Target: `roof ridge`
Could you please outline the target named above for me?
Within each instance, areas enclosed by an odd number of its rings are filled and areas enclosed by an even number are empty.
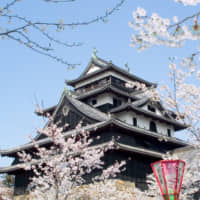
[[[140,147],[133,146],[126,144],[124,144],[115,140],[114,139],[114,144],[115,150],[119,150],[118,149],[132,152],[141,154],[145,154],[153,156],[160,158],[163,158],[161,157],[165,154],[152,150],[150,150]],[[24,164],[25,163],[20,163],[11,166],[5,167],[0,167],[0,173],[10,172],[18,170],[23,168]],[[89,147],[90,148],[106,147],[112,140],[102,143]],[[40,160],[36,160],[30,163],[26,163],[31,165],[33,164],[36,164],[41,161]]]
[[[80,128],[89,132],[97,129],[112,124],[114,124],[119,127],[126,128],[131,131],[138,132],[136,133],[147,135],[151,137],[158,138],[163,138],[163,136],[149,131],[144,129],[139,129],[141,128],[134,127],[117,119],[115,119],[111,117],[107,120],[100,122],[95,123],[85,126],[84,126]],[[29,142],[29,143],[24,144],[16,147],[4,150],[0,150],[0,154],[3,156],[6,156],[11,155],[19,151],[20,151],[34,147],[33,146],[33,144]],[[188,145],[188,143],[182,140],[180,140],[177,138],[173,138],[167,137],[167,141],[177,143],[183,145],[183,146]],[[51,139],[49,138],[45,138],[37,141],[35,142],[40,146],[51,142]],[[79,133],[78,132],[76,129],[72,129],[63,133],[64,137],[68,138],[71,134],[75,133]]]
[[[108,64],[103,67],[102,67],[102,63],[101,65],[97,60],[97,62],[92,60],[91,58],[90,64],[92,62],[93,62],[103,68],[100,69],[100,70],[95,71],[88,74],[84,74],[85,71],[87,71],[88,67],[86,69],[78,78],[71,80],[67,80],[66,83],[73,86],[74,83],[81,80],[82,79],[93,76],[94,75],[95,75],[100,72],[109,68],[112,68],[120,73],[124,74],[124,75],[129,77],[131,79],[135,79],[137,81],[145,83],[145,84],[150,86],[152,85],[156,86],[158,84],[150,82],[131,73],[120,67],[119,67],[111,62],[104,61],[105,60],[101,59],[102,60],[107,63]],[[101,58],[97,58],[99,59]]]
[[[173,120],[169,118],[167,118],[163,116],[159,116],[154,113],[147,110],[142,109],[132,104],[124,104],[121,106],[113,109],[109,112],[121,112],[121,111],[129,106],[133,109],[134,109],[134,111],[143,113],[155,118],[162,120],[165,120],[163,121],[171,123],[175,126],[177,126],[178,130],[185,128],[188,128],[188,124],[187,126],[186,124],[176,120],[175,119]]]
[[[66,97],[71,104],[81,113],[84,115],[85,115],[90,118],[95,119],[97,121],[104,121],[108,119],[109,118],[107,114],[102,112],[99,110],[77,99],[72,97],[65,91],[63,91],[62,95],[52,115],[53,119],[54,118],[62,103],[65,97]],[[39,138],[40,134],[39,134],[34,138],[37,140]],[[48,121],[44,127],[48,126],[49,122]],[[84,108],[85,106],[85,110]]]
[[[134,96],[126,91],[121,90],[115,86],[110,84],[106,84],[104,85],[103,85],[99,87],[84,93],[85,94],[80,95],[82,94],[76,96],[77,99],[82,99],[89,96],[99,92],[101,92],[107,89],[111,89],[113,92],[120,93],[122,95],[129,97],[133,99],[137,99],[138,98]]]
[[[0,154],[3,156],[9,154],[9,151],[11,154],[14,153],[18,151],[22,151],[22,150],[30,148],[34,146],[33,143],[29,142],[28,143],[7,149],[4,150],[0,149]],[[48,137],[35,141],[36,144],[40,146],[46,144],[50,142],[52,142],[51,138]],[[95,125],[95,127],[98,125],[100,125],[106,122],[104,120],[103,122],[99,122],[91,124],[84,126],[81,127],[81,129],[88,129],[86,130],[91,131]],[[75,132],[79,132],[79,130],[75,129],[70,130],[65,132],[63,132],[64,137],[68,137],[69,136]]]
[[[85,103],[75,98],[70,97],[68,94],[65,94],[65,96],[70,102],[74,106],[82,113],[85,115],[89,114],[89,115],[93,114],[89,111],[93,111],[97,113],[98,114],[94,116],[96,117],[92,116],[98,121],[103,121],[108,119],[108,115],[106,113],[102,112],[99,110],[93,107],[92,106]],[[83,111],[82,109],[84,109],[83,105],[84,106],[87,108]],[[81,104],[82,105],[77,105],[77,104]]]
[[[108,62],[96,56],[96,59],[92,57],[91,58],[87,66],[84,71],[80,74],[79,78],[85,76],[90,67],[92,63],[95,64],[97,64],[100,68],[104,68],[106,66],[102,66],[101,63],[98,62],[99,59],[101,62],[104,62],[108,64]]]

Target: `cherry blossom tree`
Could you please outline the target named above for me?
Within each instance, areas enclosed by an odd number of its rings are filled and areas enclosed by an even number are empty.
[[[49,138],[52,143],[50,147],[46,147],[38,146],[36,140],[31,139],[35,149],[31,154],[24,151],[19,154],[20,159],[23,163],[23,169],[32,171],[34,175],[30,180],[29,190],[30,194],[33,199],[56,200],[62,200],[81,199],[84,194],[80,186],[85,184],[89,181],[94,183],[100,181],[105,182],[108,178],[116,176],[122,170],[124,170],[125,161],[120,162],[116,161],[113,165],[104,168],[104,163],[101,159],[106,151],[113,149],[113,142],[100,145],[92,146],[93,139],[90,136],[89,132],[85,131],[81,124],[76,127],[76,131],[70,135],[65,136],[63,133],[63,127],[59,127],[53,123],[53,118],[49,116],[49,121],[48,126],[43,129],[39,130],[39,132]],[[94,170],[101,171],[100,175],[95,175],[91,178],[87,178]]]
[[[200,77],[199,58],[198,59],[199,51],[199,47],[195,46],[192,54],[187,57],[182,58],[172,57],[169,58],[169,66],[170,70],[169,75],[172,84],[172,88],[171,86],[164,85],[159,88],[161,92],[163,101],[166,106],[174,111],[177,115],[177,119],[185,123],[189,126],[188,130],[194,140],[199,142],[200,136],[199,128],[200,106],[200,92],[199,81]],[[179,20],[178,16],[174,16],[172,20],[167,18],[160,17],[157,13],[153,13],[152,15],[148,16],[146,10],[140,7],[138,7],[136,11],[133,12],[133,16],[134,20],[130,22],[130,26],[134,29],[134,34],[132,35],[132,39],[131,44],[136,47],[140,51],[144,50],[153,46],[157,46],[164,45],[168,47],[184,48],[185,40],[200,40],[200,26],[198,23],[198,16],[200,15],[200,11],[183,19]],[[195,6],[200,2],[197,0],[175,0],[176,3],[182,3],[186,6]]]
[[[56,19],[56,15],[54,20],[49,21],[45,20],[44,22],[42,18],[35,20],[35,17],[30,15],[22,15],[20,12],[27,8],[23,5],[24,1],[22,0],[9,0],[5,1],[0,1],[0,17],[1,21],[0,32],[0,38],[6,40],[4,39],[9,39],[22,45],[40,54],[44,55],[61,63],[67,65],[67,67],[72,68],[77,64],[75,63],[70,63],[70,61],[64,59],[55,54],[55,50],[57,45],[61,45],[67,48],[78,47],[83,44],[80,42],[68,42],[58,39],[55,33],[63,31],[67,28],[72,28],[72,29],[100,22],[107,22],[110,16],[119,9],[124,4],[126,0],[120,0],[110,9],[106,9],[105,13],[100,16],[94,17],[87,21],[75,21],[67,22],[67,19]],[[59,6],[68,6],[69,2],[71,4],[77,0],[40,0],[38,1],[31,1],[35,3],[35,8],[40,7],[42,2],[46,2],[47,6],[47,10],[49,4],[54,4],[56,9],[58,9],[58,4],[62,4]]]
[[[176,113],[176,119],[188,125],[187,133],[189,133],[189,141],[195,143],[195,159],[191,160],[189,154],[188,158],[184,157],[186,164],[186,168],[181,199],[193,199],[192,195],[199,190],[199,182],[200,178],[199,174],[200,164],[199,166],[200,128],[199,120],[200,118],[200,89],[199,80],[200,76],[199,59],[199,48],[197,42],[191,54],[186,57],[179,58],[174,56],[169,58],[169,77],[172,84],[169,86],[165,84],[159,88],[161,96],[160,97],[167,108],[171,109],[172,111]],[[177,16],[172,17],[171,19],[166,16],[161,18],[162,13],[155,13],[148,15],[148,12],[144,8],[138,7],[133,13],[133,21],[129,23],[130,26],[134,31],[131,38],[131,45],[141,51],[156,46],[164,46],[172,48],[184,48],[186,41],[194,40],[199,41],[200,37],[200,27],[198,19],[200,14],[200,12],[197,12],[190,15],[186,15],[182,20]],[[183,4],[186,6],[198,6],[200,2],[199,0],[174,0],[175,3]]]
[[[2,184],[4,183],[0,182],[0,200],[11,200],[13,195],[13,189],[9,188]]]

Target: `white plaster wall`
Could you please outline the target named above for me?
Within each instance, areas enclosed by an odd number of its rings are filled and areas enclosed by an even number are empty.
[[[171,136],[174,136],[174,130],[173,126],[169,125],[169,124],[157,122],[158,126],[157,125],[158,132],[164,134],[165,135],[169,134],[167,133],[167,129],[170,129],[171,131]]]
[[[75,87],[76,88],[78,88],[88,84],[92,82],[96,81],[105,77],[107,77],[111,75],[122,80],[127,82],[130,81],[134,81],[131,79],[127,78],[127,77],[120,74],[116,72],[112,71],[107,71],[109,72],[105,72],[101,74],[97,75],[94,77],[88,78],[87,80],[81,81],[82,82],[76,84]]]
[[[118,119],[127,123],[133,125],[133,117],[136,117],[137,119],[137,124],[138,128],[143,128],[141,129],[149,130],[149,127],[150,121],[154,121],[156,124],[157,128],[157,132],[158,134],[167,135],[167,129],[170,129],[171,131],[171,135],[174,136],[174,130],[173,126],[170,125],[166,123],[162,123],[157,120],[152,120],[151,118],[143,116],[144,115],[138,115],[135,113],[131,111],[129,112],[123,112],[119,113],[116,115]]]
[[[93,64],[87,72],[87,74],[91,73],[100,69],[100,68],[94,65]]]
[[[103,93],[105,94],[99,95],[96,97],[97,101],[97,104],[94,105],[94,107],[99,107],[97,106],[103,105],[108,103],[113,104],[113,96],[112,95],[108,93]]]
[[[155,106],[154,108],[156,109],[155,115],[156,113],[157,115],[162,116],[162,114],[159,110],[159,108],[158,110]],[[141,107],[141,108],[150,112],[152,112],[148,110],[148,104],[145,105]]]
[[[93,105],[95,107],[99,107],[97,106],[103,105],[108,103],[113,104],[113,98],[116,98],[121,100],[123,104],[125,100],[122,98],[116,97],[116,95],[109,93],[104,93],[100,95],[99,94],[96,98],[92,98],[90,101],[91,103],[92,99],[96,99],[97,100],[97,104]]]

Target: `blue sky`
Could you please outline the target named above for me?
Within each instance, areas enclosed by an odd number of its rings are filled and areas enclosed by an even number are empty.
[[[10,40],[0,40],[0,109],[1,113],[0,118],[0,123],[1,127],[0,134],[0,148],[4,149],[22,144],[28,141],[26,137],[28,135],[35,136],[37,129],[43,125],[42,119],[36,116],[34,112],[37,102],[45,108],[56,104],[58,101],[65,86],[64,80],[75,78],[83,71],[90,59],[93,48],[96,47],[98,51],[98,56],[106,60],[112,60],[113,63],[123,68],[125,63],[128,63],[132,73],[145,79],[154,82],[161,83],[168,80],[167,74],[168,70],[168,57],[175,55],[187,55],[192,53],[192,43],[187,44],[187,50],[181,49],[170,49],[163,47],[155,47],[138,54],[136,49],[130,47],[130,40],[133,30],[128,26],[128,22],[132,20],[132,12],[139,6],[143,7],[148,10],[148,13],[157,12],[166,17],[177,15],[181,18],[187,14],[191,14],[195,11],[194,8],[188,8],[175,4],[173,0],[167,0],[163,1],[159,0],[127,0],[120,10],[112,15],[106,24],[101,22],[87,26],[78,27],[73,30],[68,27],[65,32],[60,33],[52,32],[61,40],[73,42],[84,42],[83,46],[76,48],[66,48],[59,45],[56,51],[56,55],[65,58],[67,61],[82,64],[74,70],[68,71],[65,66],[47,57],[38,54]],[[74,3],[50,5],[39,0],[29,1],[22,0],[13,10],[32,19],[38,20],[57,21],[62,18],[64,22],[79,21],[85,21],[100,15],[104,14],[106,9],[114,6],[117,0],[83,0],[85,1],[78,0]],[[7,159],[0,159],[0,166],[8,165],[10,161]],[[43,42],[39,35],[34,35],[38,41]]]

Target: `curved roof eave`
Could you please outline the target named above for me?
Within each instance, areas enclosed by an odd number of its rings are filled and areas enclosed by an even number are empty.
[[[95,131],[98,129],[103,128],[107,126],[114,125],[117,127],[134,132],[135,133],[141,134],[145,136],[156,138],[160,140],[162,140],[166,142],[178,144],[183,146],[187,146],[190,145],[190,144],[186,142],[179,139],[165,136],[160,135],[151,131],[135,127],[116,119],[112,118],[111,118],[108,120],[104,121],[89,125],[80,128],[86,131]],[[0,150],[0,154],[3,156],[9,156],[13,157],[17,152],[28,149],[33,148],[33,144],[32,143],[28,143],[17,147],[5,150]],[[49,138],[46,138],[36,141],[36,144],[40,146],[51,143],[53,141]],[[71,136],[72,134],[76,133],[78,134],[77,130],[75,129],[63,133],[66,138]]]
[[[129,73],[129,72],[118,67],[112,63],[107,62],[107,66],[101,66],[101,64],[95,62],[93,63],[97,65],[97,66],[100,65],[101,67],[101,69],[90,73],[88,74],[83,74],[77,78],[73,80],[67,80],[65,81],[67,85],[75,86],[76,83],[80,83],[79,82],[96,75],[98,75],[98,74],[103,72],[107,70],[113,70],[119,73],[124,75],[125,76],[126,76],[134,81],[138,81],[143,83],[147,85],[148,86],[155,86],[156,88],[157,84],[155,83],[153,83],[145,80],[141,78]]]
[[[117,108],[112,109],[110,112],[113,113],[121,112],[125,110],[130,108],[131,109],[136,112],[140,113],[141,114],[148,115],[148,116],[153,118],[157,120],[164,121],[164,122],[172,124],[175,128],[175,130],[181,130],[187,128],[188,128],[188,126],[179,122],[175,120],[169,119],[162,116],[159,116],[149,111],[147,111],[143,109],[137,107],[133,105],[131,104],[133,103],[129,103],[125,104]]]

